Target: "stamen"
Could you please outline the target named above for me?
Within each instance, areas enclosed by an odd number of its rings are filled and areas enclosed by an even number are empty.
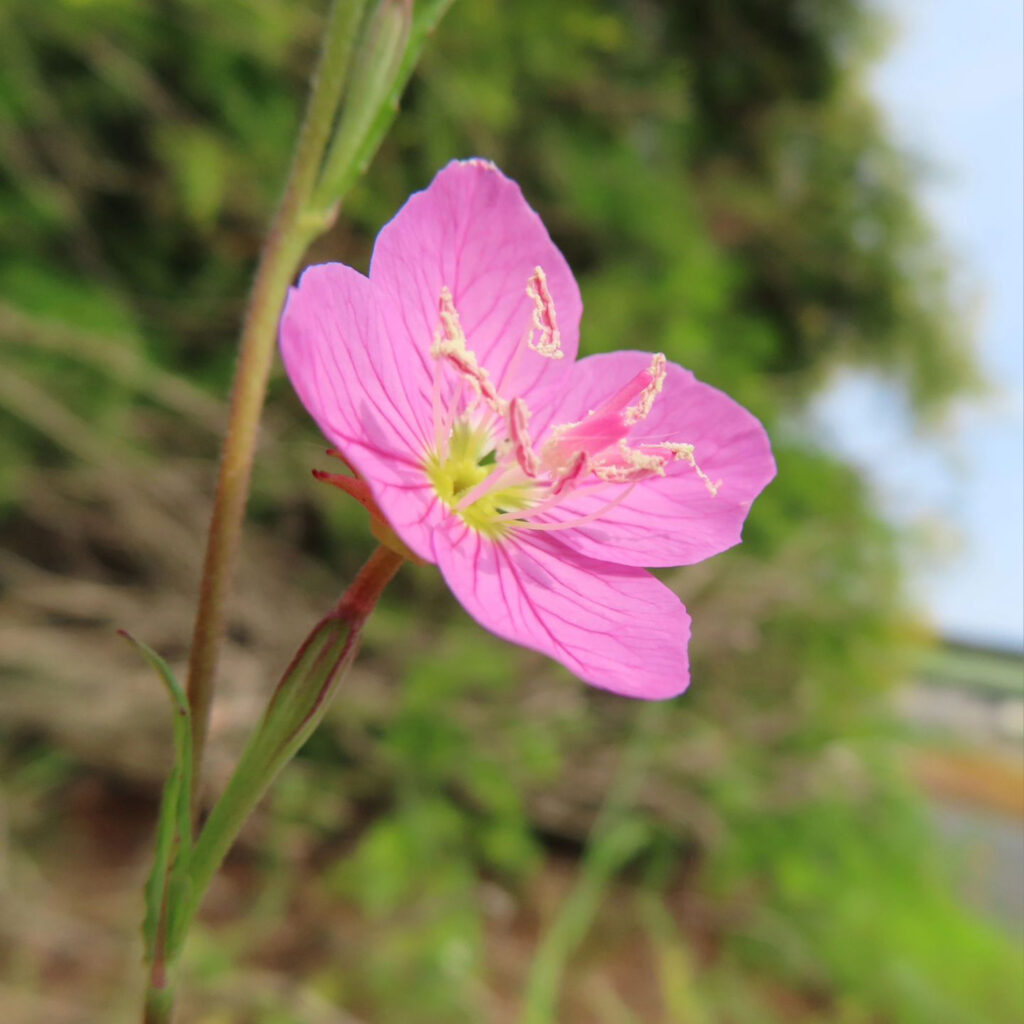
[[[579,481],[591,471],[591,465],[590,460],[585,451],[579,451],[571,460],[564,473],[560,475],[552,486],[551,492],[552,496],[563,496],[570,490],[575,488]]]
[[[534,516],[539,515],[563,503],[565,495],[549,492],[545,499],[536,505],[503,513],[498,516],[497,520],[505,520],[516,519],[525,521]],[[610,484],[603,482],[596,485],[578,489],[573,492],[573,498],[587,497],[607,490]]]
[[[555,359],[563,358],[560,341],[560,333],[558,329],[554,303],[547,285],[546,275],[541,267],[537,265],[527,287],[527,294],[534,302],[533,323],[541,335],[535,345],[532,330],[526,340],[530,348],[545,357]]]
[[[694,470],[699,478],[704,482],[707,489],[712,496],[716,496],[723,483],[721,479],[713,483],[710,478],[699,466],[694,456],[694,444],[667,442],[661,442],[651,446],[660,448],[671,453],[673,460],[679,460],[687,462]]]
[[[470,384],[477,396],[481,399],[497,414],[504,415],[506,403],[500,398],[486,370],[480,366],[474,353],[468,349],[466,340],[450,290],[445,285],[441,291],[439,302],[440,325],[435,335],[430,354],[436,359],[445,358],[453,365],[462,378]]]
[[[631,447],[624,439],[619,441],[617,453],[596,459],[592,468],[596,477],[609,482],[635,482],[654,476],[664,476],[666,466],[673,461],[684,461],[693,468],[712,496],[716,496],[723,481],[712,482],[695,460],[693,444],[677,442],[653,442]]]
[[[442,286],[438,307],[438,324],[430,350],[434,360],[432,386],[434,450],[426,455],[425,467],[437,492],[449,507],[480,532],[511,529],[554,531],[575,528],[597,520],[627,499],[638,482],[663,475],[671,461],[686,461],[714,496],[722,482],[713,482],[695,461],[693,444],[632,438],[630,429],[648,417],[666,381],[667,365],[663,354],[652,355],[651,363],[583,419],[550,428],[538,450],[530,437],[530,410],[521,396],[506,401],[469,346],[450,289]],[[527,348],[550,360],[563,358],[554,304],[543,269],[536,266],[526,290],[534,305],[530,326],[501,376],[507,382]],[[619,493],[590,514],[562,522],[535,521],[561,504],[570,496],[589,496],[611,486]],[[454,368],[456,377],[445,379],[443,362]],[[337,484],[350,492],[360,490],[346,482]]]
[[[525,478],[521,480],[514,479],[520,468],[517,464],[511,464],[503,467],[496,467],[488,476],[459,499],[458,504],[454,506],[456,511],[463,511],[499,487],[509,487],[516,483],[526,482]]]
[[[564,354],[561,348],[560,333],[558,328],[554,302],[548,287],[545,272],[537,265],[527,284],[526,293],[535,305],[531,320],[532,326],[525,332],[500,377],[499,388],[503,390],[519,368],[524,351],[530,349],[547,358],[562,359]],[[540,340],[535,343],[534,329],[540,330]]]
[[[445,340],[458,347],[458,349],[464,351],[467,346],[465,335],[461,327],[459,315],[454,305],[453,297],[447,286],[442,286],[439,301],[439,311],[441,322],[441,327]]]
[[[508,417],[508,432],[517,462],[527,476],[533,478],[540,473],[540,460],[532,446],[528,428],[530,413],[526,403],[520,398],[513,398],[509,404]]]
[[[659,466],[668,460],[653,461],[629,454],[634,449],[620,447],[633,426],[648,416],[658,395],[662,391],[667,373],[665,356],[659,353],[653,356],[649,368],[639,372],[616,392],[579,421],[561,424],[552,428],[540,451],[542,466],[546,468],[562,464],[580,450],[586,451],[596,467],[601,467],[606,478],[620,482],[642,478],[643,473],[659,473]],[[608,457],[605,453],[618,444],[621,450],[620,457]]]
[[[667,373],[665,355],[656,352],[653,357],[648,373],[651,379],[639,396],[636,404],[629,407],[623,412],[623,421],[628,427],[647,418],[652,408],[655,400],[663,388]]]
[[[590,514],[571,520],[554,523],[534,523],[524,520],[513,523],[517,529],[524,529],[544,531],[555,531],[573,528],[586,524],[602,517],[625,500],[637,484],[634,483],[627,487],[614,499]],[[507,517],[500,515],[499,520]]]
[[[610,482],[635,482],[654,475],[661,476],[665,474],[665,465],[670,461],[670,457],[663,455],[656,455],[628,445],[625,440],[619,440],[616,456],[623,461],[609,462],[603,461],[594,465],[593,472],[600,479]]]

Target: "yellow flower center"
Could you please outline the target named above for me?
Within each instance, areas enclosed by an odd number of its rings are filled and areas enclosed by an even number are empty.
[[[508,527],[501,517],[504,513],[527,507],[531,502],[532,486],[518,483],[503,487],[499,485],[482,491],[475,499],[471,494],[493,474],[500,472],[495,463],[493,445],[487,432],[464,422],[455,422],[444,453],[432,450],[425,460],[425,469],[439,498],[459,515],[467,525],[492,538],[503,535]]]

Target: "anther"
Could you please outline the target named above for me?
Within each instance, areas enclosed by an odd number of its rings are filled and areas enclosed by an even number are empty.
[[[623,412],[623,422],[630,426],[645,419],[649,414],[658,395],[662,391],[667,373],[665,356],[659,352],[653,355],[651,365],[647,372],[650,377],[649,382],[638,397],[636,404],[629,407]]]
[[[527,294],[535,304],[532,320],[534,327],[541,333],[535,344],[533,332],[528,335],[527,340],[529,347],[544,357],[555,359],[562,359],[565,353],[561,350],[560,333],[558,329],[554,303],[547,284],[546,276],[542,268],[537,266],[530,278],[527,288]]]
[[[684,461],[691,466],[697,475],[704,483],[711,496],[716,496],[723,482],[721,479],[713,483],[710,478],[702,469],[697,462],[694,455],[694,445],[686,443],[662,442],[653,446],[669,452],[674,460]]]
[[[608,482],[622,483],[635,482],[653,476],[665,476],[665,466],[670,460],[669,456],[646,452],[639,448],[630,447],[625,441],[621,439],[613,457],[615,461],[601,461],[593,466],[593,472],[598,478]]]
[[[443,285],[439,299],[439,308],[440,326],[435,335],[434,343],[431,349],[431,355],[436,358],[456,352],[465,352],[467,347],[464,333],[462,329],[458,313],[454,305],[452,294],[447,287]]]
[[[532,446],[528,428],[530,413],[524,401],[519,398],[513,398],[509,404],[508,413],[508,431],[516,460],[524,473],[529,477],[534,478],[540,473],[540,460]]]
[[[480,366],[474,353],[469,349],[450,290],[445,285],[441,290],[439,301],[439,327],[435,333],[431,354],[435,359],[447,359],[470,385],[477,397],[481,399],[497,414],[504,415],[506,404],[500,397],[486,369]]]
[[[588,475],[591,470],[590,460],[585,451],[579,451],[571,460],[568,466],[562,474],[557,476],[551,487],[550,494],[554,497],[560,497],[576,487],[581,480]]]

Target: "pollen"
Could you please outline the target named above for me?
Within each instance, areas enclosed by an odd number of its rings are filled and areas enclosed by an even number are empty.
[[[486,369],[481,367],[474,352],[469,350],[451,292],[447,287],[442,287],[439,302],[439,326],[435,333],[430,353],[434,359],[445,359],[452,364],[478,397],[496,412],[502,413],[507,405],[500,397]]]
[[[561,340],[558,328],[554,303],[549,290],[545,273],[541,267],[537,266],[527,285],[527,294],[535,304],[532,321],[534,328],[539,331],[539,338],[535,341],[532,329],[527,338],[528,346],[542,356],[553,359],[562,359],[564,354],[561,348]]]
[[[600,460],[593,466],[593,472],[598,478],[607,482],[623,483],[634,482],[654,476],[665,476],[665,464],[670,460],[664,455],[654,454],[628,446],[623,439],[618,444],[610,458]]]
[[[710,478],[702,469],[697,462],[694,453],[694,445],[686,443],[660,442],[656,447],[669,452],[674,460],[680,460],[686,462],[703,482],[712,497],[716,497],[723,483],[721,479],[712,483]]]
[[[637,403],[624,410],[623,421],[626,425],[631,426],[645,419],[649,415],[657,397],[662,392],[667,373],[665,356],[657,352],[652,359],[651,365],[647,373],[651,379],[637,398]]]

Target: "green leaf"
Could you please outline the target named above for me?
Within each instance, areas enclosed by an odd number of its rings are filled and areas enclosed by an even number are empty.
[[[174,714],[174,763],[163,791],[156,833],[154,864],[144,888],[146,910],[143,931],[147,962],[151,962],[158,949],[162,919],[164,923],[163,956],[172,961],[183,941],[186,928],[191,918],[191,885],[188,872],[192,843],[190,799],[192,762],[192,748],[190,711],[186,695],[165,661],[147,645],[122,630],[120,634],[131,642],[158,674],[170,697]]]

